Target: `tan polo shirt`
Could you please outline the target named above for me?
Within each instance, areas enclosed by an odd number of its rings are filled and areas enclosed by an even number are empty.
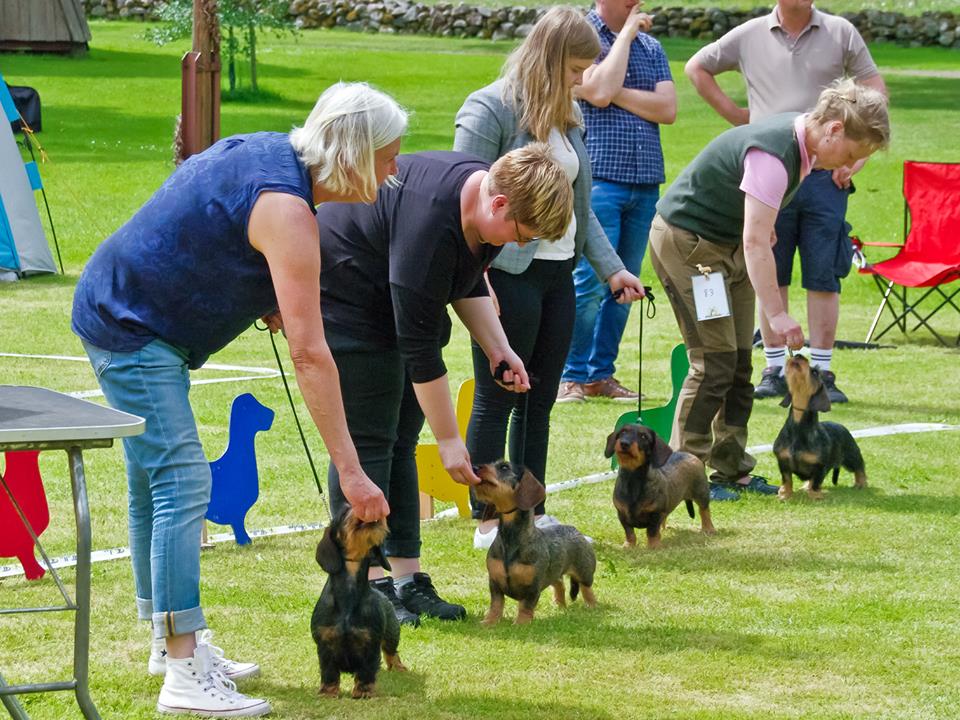
[[[704,47],[694,56],[703,68],[714,75],[728,70],[740,70],[746,82],[751,122],[784,112],[807,112],[813,108],[822,90],[837,78],[849,76],[859,81],[880,74],[860,34],[848,20],[813,9],[811,21],[796,37],[791,37],[780,25],[777,6],[770,15],[750,20],[731,30],[718,40]]]

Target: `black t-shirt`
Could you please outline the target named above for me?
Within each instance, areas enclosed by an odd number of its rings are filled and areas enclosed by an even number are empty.
[[[449,338],[450,323],[445,305],[454,300],[488,294],[481,274],[500,249],[484,244],[479,258],[468,248],[461,226],[460,195],[464,183],[474,172],[490,168],[487,162],[463,153],[437,151],[405,155],[398,157],[398,187],[382,186],[375,203],[324,203],[317,208],[321,255],[321,305],[328,341],[334,350],[351,351],[399,348],[413,382],[430,382],[446,373],[440,350]]]

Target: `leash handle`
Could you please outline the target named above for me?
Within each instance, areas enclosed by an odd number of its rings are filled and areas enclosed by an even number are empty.
[[[329,515],[332,519],[332,514],[323,489],[300,421],[276,344],[273,332],[268,332],[270,340],[282,381],[295,422],[318,492]],[[265,326],[261,327],[255,321],[254,326],[257,330],[265,331],[270,329]]]

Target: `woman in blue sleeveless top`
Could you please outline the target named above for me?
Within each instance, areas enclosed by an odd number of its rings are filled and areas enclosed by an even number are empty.
[[[195,369],[261,317],[273,330],[285,330],[299,386],[340,477],[342,491],[362,521],[382,519],[390,512],[383,494],[363,471],[346,425],[337,369],[324,336],[320,305],[320,247],[314,207],[326,201],[373,202],[380,184],[396,172],[396,160],[407,115],[390,97],[359,83],[334,85],[322,94],[304,125],[288,134],[263,132],[226,138],[184,162],[134,216],[97,248],[80,277],[74,298],[72,327],[83,343],[107,400],[114,407],[146,418],[144,435],[123,440],[128,477],[130,542],[140,619],[153,620],[153,648],[148,666],[150,673],[166,675],[157,708],[160,712],[198,712],[207,716],[260,715],[270,711],[268,702],[237,693],[232,681],[257,673],[257,664],[229,661],[211,644],[199,596],[200,534],[211,491],[211,477],[188,399],[189,369]]]

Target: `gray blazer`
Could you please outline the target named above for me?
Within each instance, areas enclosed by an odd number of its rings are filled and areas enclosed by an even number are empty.
[[[470,94],[457,114],[454,150],[479,156],[491,163],[511,150],[525,146],[535,140],[528,132],[518,130],[516,113],[502,99],[503,79]],[[575,263],[579,262],[581,255],[585,255],[602,282],[625,266],[611,245],[590,206],[592,179],[589,157],[584,144],[582,128],[574,127],[566,134],[579,160],[579,172],[573,183],[574,197],[574,211],[577,221],[575,240]],[[524,272],[533,259],[539,241],[533,241],[522,247],[513,242],[505,246],[491,266],[515,275]]]

